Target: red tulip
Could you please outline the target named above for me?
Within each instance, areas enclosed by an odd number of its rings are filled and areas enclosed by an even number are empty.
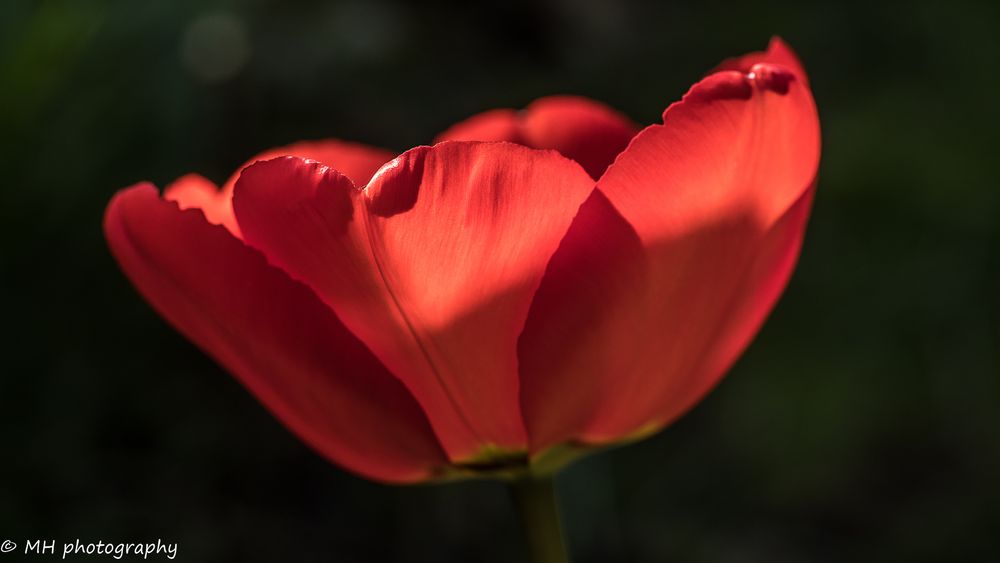
[[[664,112],[664,122],[638,130],[621,115],[595,102],[570,97],[542,98],[521,112],[496,109],[448,129],[434,146],[416,147],[395,158],[386,151],[333,141],[297,144],[263,154],[219,190],[202,176],[184,176],[160,194],[147,183],[118,192],[107,208],[104,230],[114,255],[136,287],[168,321],[237,377],[286,425],[328,459],[372,479],[399,483],[478,473],[546,472],[578,451],[644,436],[669,424],[701,399],[741,354],[782,292],[797,259],[812,198],[819,157],[818,119],[805,74],[789,48],[775,39],[767,51],[727,61]]]

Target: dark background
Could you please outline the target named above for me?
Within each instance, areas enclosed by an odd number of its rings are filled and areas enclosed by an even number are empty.
[[[3,327],[0,387],[0,538],[129,542],[159,538],[178,543],[183,561],[510,562],[523,560],[523,545],[505,489],[495,482],[392,488],[366,482],[324,462],[291,436],[240,386],[159,319],[131,288],[107,252],[100,230],[102,209],[115,190],[146,178],[161,186],[185,172],[198,171],[219,182],[257,150],[304,138],[339,137],[399,150],[427,142],[447,125],[485,108],[522,107],[541,94],[576,93],[606,101],[641,123],[656,122],[662,109],[722,58],[764,48],[771,34],[780,34],[798,51],[809,71],[823,126],[824,147],[819,190],[802,260],[787,292],[755,343],[721,386],[687,417],[648,441],[587,459],[563,473],[558,483],[577,562],[1000,562],[1000,360],[998,356],[998,93],[1000,89],[1000,14],[995,6],[949,2],[818,4],[624,3],[613,0],[458,3],[229,1],[3,1],[0,5],[0,156]]]

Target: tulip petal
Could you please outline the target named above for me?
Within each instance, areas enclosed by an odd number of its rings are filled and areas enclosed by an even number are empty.
[[[209,180],[197,174],[188,174],[178,179],[166,187],[163,194],[165,200],[176,202],[180,209],[201,209],[209,223],[226,227],[235,237],[242,238],[239,228],[232,210],[231,195],[219,190],[217,186]]]
[[[526,438],[519,408],[516,345],[530,302],[546,266],[580,205],[593,189],[593,182],[579,166],[551,151],[537,151],[507,143],[450,142],[408,151],[381,169],[364,190],[355,189],[345,177],[319,164],[286,157],[247,167],[237,184],[234,200],[236,214],[247,240],[273,262],[312,287],[363,342],[407,385],[424,409],[451,460],[457,463],[503,463],[525,452]]]
[[[201,208],[209,222],[224,226],[237,237],[243,237],[232,210],[232,196],[235,183],[242,169],[260,160],[268,160],[281,156],[293,156],[318,161],[335,168],[348,177],[357,185],[364,185],[379,168],[396,155],[388,151],[359,144],[330,139],[314,141],[303,141],[267,150],[248,160],[218,189],[211,181],[197,174],[188,174],[175,181],[164,190],[164,198],[178,203],[181,209]]]
[[[154,187],[145,183],[118,193],[108,206],[104,223],[107,240],[118,262],[140,292],[171,324],[232,373],[289,428],[328,459],[369,478],[393,482],[409,482],[428,478],[447,463],[423,412],[406,389],[307,287],[289,278],[284,272],[268,264],[263,256],[220,227],[209,224],[198,210],[180,210],[176,204],[160,199]]]
[[[522,411],[528,430],[531,453],[538,453],[551,446],[576,438],[606,401],[613,401],[615,393],[613,377],[622,370],[611,336],[629,337],[642,323],[637,317],[634,292],[646,282],[646,266],[643,245],[636,232],[598,189],[583,205],[549,264],[535,296],[518,343]],[[621,331],[620,335],[607,334],[613,330]]]
[[[294,156],[319,162],[334,168],[343,175],[351,179],[355,185],[364,186],[380,167],[394,158],[395,154],[390,151],[361,144],[331,139],[313,141],[301,141],[286,146],[278,147],[261,152],[244,163],[223,185],[222,191],[231,199],[232,193],[241,171],[248,166],[259,161],[269,160],[282,156]]]
[[[495,109],[486,111],[468,118],[452,126],[436,137],[435,142],[454,141],[480,141],[484,142],[497,141],[504,141],[526,145],[521,132],[521,120],[517,111],[512,109]]]
[[[819,156],[819,130],[815,107],[805,82],[784,67],[755,63],[746,74],[728,70],[707,77],[664,113],[664,123],[640,132],[598,182],[598,193],[583,210],[551,262],[531,309],[519,347],[522,382],[522,405],[533,453],[567,440],[601,443],[639,436],[672,421],[703,396],[738,357],[775,303],[794,266],[809,209]]]
[[[626,117],[601,103],[581,97],[567,96],[553,96],[536,100],[520,113],[505,109],[489,111],[472,117],[451,127],[439,136],[436,140],[493,141],[508,141],[534,148],[557,150],[566,157],[576,161],[594,178],[598,178],[628,144],[638,129]]]

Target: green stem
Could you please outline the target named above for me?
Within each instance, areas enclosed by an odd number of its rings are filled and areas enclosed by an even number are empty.
[[[511,482],[510,486],[515,505],[523,527],[532,563],[570,563],[561,526],[554,486],[553,477],[534,478],[528,477]]]

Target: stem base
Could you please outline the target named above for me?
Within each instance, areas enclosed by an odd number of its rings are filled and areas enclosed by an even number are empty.
[[[553,477],[534,478],[527,477],[510,482],[511,493],[522,524],[532,563],[570,563],[560,520]]]

